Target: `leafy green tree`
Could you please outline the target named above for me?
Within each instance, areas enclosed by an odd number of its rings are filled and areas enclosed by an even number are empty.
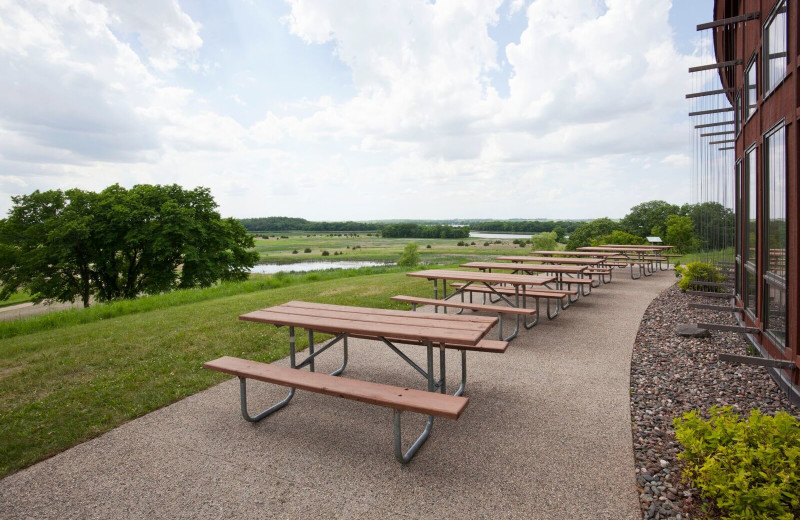
[[[735,229],[735,223],[734,212],[730,209],[717,202],[705,202],[692,205],[687,204],[682,207],[680,215],[689,216],[693,221],[695,234],[701,242],[702,246],[711,250],[717,250],[727,247],[732,247],[734,243]]]
[[[397,263],[398,266],[405,267],[412,267],[418,264],[419,260],[418,245],[413,242],[406,244],[406,245],[402,254],[400,258]]]
[[[91,296],[103,301],[157,293],[179,288],[207,286],[219,280],[243,280],[259,257],[252,249],[254,240],[236,220],[221,218],[208,188],[185,190],[176,185],[166,186],[138,185],[129,190],[115,184],[99,194],[77,190],[56,190],[11,198],[14,204],[7,219],[0,221],[0,298],[6,298],[19,288],[27,290],[35,300],[74,301],[78,296],[87,307]]]
[[[567,250],[574,250],[578,248],[598,244],[597,239],[603,236],[608,235],[614,231],[619,229],[619,224],[607,218],[601,218],[581,224],[578,228],[571,232],[567,245]]]
[[[566,234],[566,229],[565,231],[564,227],[560,226],[555,226],[552,231],[556,234],[556,241],[558,242],[562,242]]]
[[[646,244],[647,240],[640,237],[621,230],[615,230],[609,234],[601,237],[596,241],[600,244],[618,244],[622,245],[635,244]]]
[[[655,200],[642,203],[633,207],[620,223],[622,230],[635,235],[645,238],[651,232],[654,227],[658,227],[665,228],[667,219],[669,215],[678,214],[681,209],[676,205],[670,204],[661,200]]]
[[[687,216],[670,215],[667,221],[666,242],[667,244],[675,246],[680,252],[685,253],[691,251],[696,242],[694,231],[694,224],[691,218]]]

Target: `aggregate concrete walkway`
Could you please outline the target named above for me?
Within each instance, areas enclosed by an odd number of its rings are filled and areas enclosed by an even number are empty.
[[[469,354],[467,393],[471,401],[460,421],[437,420],[430,439],[408,466],[401,466],[392,455],[392,411],[342,399],[300,392],[287,408],[254,426],[239,416],[238,382],[234,379],[143,417],[0,481],[0,518],[447,518],[640,519],[634,471],[629,410],[629,373],[632,348],[641,317],[652,298],[675,281],[672,271],[637,280],[618,269],[612,284],[598,288],[550,322],[544,316],[537,327],[522,333],[503,355]],[[386,348],[374,343],[353,340],[347,376],[424,388],[423,379]],[[283,390],[253,383],[251,411],[283,397]],[[410,441],[421,430],[423,418],[404,413],[404,436]],[[318,370],[334,370],[340,359],[330,354],[325,362],[318,361]],[[448,360],[448,381],[457,381],[458,362]],[[422,361],[422,351],[413,351],[415,359]]]

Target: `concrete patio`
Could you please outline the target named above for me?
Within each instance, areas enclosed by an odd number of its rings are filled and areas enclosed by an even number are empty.
[[[408,466],[398,464],[392,452],[392,413],[388,409],[300,391],[287,408],[255,425],[243,421],[239,412],[239,386],[235,378],[136,420],[0,481],[0,518],[444,518],[641,519],[634,472],[629,401],[630,357],[641,318],[652,298],[676,281],[671,271],[632,281],[627,270],[617,269],[612,283],[599,287],[551,321],[544,317],[531,331],[523,331],[503,355],[468,353],[468,409],[459,421],[437,420],[430,439]],[[353,340],[347,377],[425,388],[423,379],[384,345]],[[283,397],[285,389],[251,382],[250,411],[256,411]],[[404,413],[406,447],[421,430],[425,418]],[[335,347],[317,362],[317,370],[333,370],[341,359]],[[447,359],[450,386],[459,378],[456,354]],[[423,349],[405,348],[419,362],[425,357]]]

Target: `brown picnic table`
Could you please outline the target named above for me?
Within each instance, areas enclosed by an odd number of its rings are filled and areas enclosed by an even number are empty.
[[[528,296],[536,298],[537,306],[539,297],[548,297],[550,290],[531,289],[527,287],[544,287],[557,281],[556,276],[544,276],[483,272],[439,269],[409,272],[406,276],[425,278],[433,282],[434,290],[434,300],[439,300],[438,285],[439,280],[443,281],[442,307],[446,314],[447,310],[446,301],[458,295],[463,299],[465,293],[470,294],[470,303],[474,292],[483,292],[485,301],[487,294],[492,304],[503,300],[510,308],[526,309],[526,300]],[[447,291],[447,280],[466,282],[457,285],[456,290],[448,296]],[[520,330],[520,314],[515,314],[515,328],[508,340],[513,339]],[[529,322],[525,316],[523,324],[526,329],[532,328],[538,321],[538,308],[536,321]],[[566,291],[557,291],[559,299],[564,297]],[[438,314],[438,306],[434,305],[434,312]],[[548,300],[548,315],[549,313],[549,298]]]
[[[239,376],[241,413],[248,422],[257,422],[287,405],[294,395],[296,388],[394,409],[394,446],[396,458],[403,463],[408,462],[429,436],[435,416],[457,419],[466,407],[468,399],[462,396],[466,385],[466,350],[504,353],[507,342],[484,340],[485,336],[497,322],[497,318],[477,315],[427,314],[403,311],[293,301],[283,304],[240,315],[239,320],[289,327],[289,367],[262,363],[226,356],[204,364],[205,368]],[[379,341],[395,352],[427,381],[427,390],[418,390],[340,377],[348,362],[348,338],[362,338]],[[282,400],[255,416],[247,411],[246,379],[253,379],[289,387],[289,394]],[[425,414],[428,418],[424,431],[406,452],[402,451],[400,418],[403,410]],[[446,348],[461,351],[462,373],[461,384],[453,396],[446,393]],[[339,341],[343,346],[343,360],[341,366],[330,374],[316,373],[314,360]],[[400,349],[400,344],[424,346],[427,351],[427,366],[424,370]],[[297,361],[295,328],[307,329],[308,335],[308,353],[302,361]],[[319,348],[314,344],[315,331],[335,336]],[[434,348],[440,349],[438,380],[434,370]]]
[[[612,276],[612,272],[611,265],[607,265],[608,258],[565,258],[542,256],[519,256],[511,255],[509,256],[498,256],[495,260],[504,261],[509,261],[515,263],[535,263],[557,265],[577,265],[586,266],[587,268],[584,274],[589,276],[598,275],[600,281],[604,283],[610,283]],[[599,286],[600,282],[595,285],[591,286],[595,287]],[[608,275],[608,280],[605,279]]]
[[[618,252],[630,258],[626,262],[630,264],[631,272],[631,278],[636,279],[641,278],[642,274],[649,276],[655,272],[654,265],[657,261],[660,270],[666,270],[661,263],[668,258],[657,256],[654,254],[661,251],[666,247],[672,246],[651,246],[629,245],[618,245],[614,246],[608,245],[606,246],[590,246],[577,248],[582,251],[595,252]],[[634,265],[638,266],[639,276],[634,276]],[[630,260],[631,256],[637,257]]]

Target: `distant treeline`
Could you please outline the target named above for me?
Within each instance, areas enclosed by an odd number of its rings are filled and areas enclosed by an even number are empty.
[[[388,238],[469,238],[470,227],[465,226],[433,225],[428,226],[424,225],[405,223],[407,224],[393,224],[384,226],[381,230],[381,236]]]
[[[475,223],[470,225],[470,229],[474,231],[499,232],[506,232],[510,233],[523,232],[537,233],[546,232],[551,232],[560,226],[567,234],[573,231],[585,221],[558,221],[537,220],[533,221],[491,221]]]
[[[320,231],[324,232],[363,231],[375,231],[381,229],[383,226],[379,224],[349,221],[339,222],[319,222],[309,221],[302,218],[280,217],[265,217],[259,218],[238,219],[248,232],[289,231]]]

